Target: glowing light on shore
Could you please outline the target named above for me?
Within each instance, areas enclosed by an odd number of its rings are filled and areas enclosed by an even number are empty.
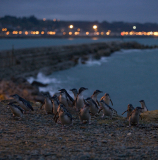
[[[42,36],[44,33],[44,31],[41,31]]]
[[[46,18],[43,18],[43,21],[46,21]]]
[[[69,35],[72,35],[72,32],[69,32]]]
[[[133,26],[133,29],[136,29],[136,26]]]
[[[25,35],[28,35],[28,31],[25,31]]]
[[[7,28],[2,28],[2,31],[7,31]]]
[[[22,31],[19,31],[19,34],[22,34]]]
[[[73,33],[76,35],[77,35],[81,34],[78,32]]]
[[[51,35],[55,35],[57,33],[53,31],[48,31],[47,34]]]
[[[63,35],[66,35],[66,32],[63,32]]]
[[[104,35],[104,32],[101,32],[101,35]]]
[[[9,35],[11,33],[8,31],[7,30],[6,35]]]
[[[89,35],[89,32],[86,32],[86,35]]]
[[[79,33],[80,29],[80,28],[78,28],[77,30]]]
[[[56,22],[56,19],[53,19],[54,22]]]
[[[69,28],[71,29],[75,26],[72,25],[70,25]]]
[[[97,29],[98,28],[97,25],[93,25],[93,29]]]

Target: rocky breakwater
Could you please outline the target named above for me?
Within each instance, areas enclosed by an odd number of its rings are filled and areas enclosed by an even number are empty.
[[[72,67],[78,63],[78,59],[81,58],[82,62],[86,61],[90,55],[97,59],[98,59],[102,56],[110,56],[112,53],[121,49],[140,49],[153,48],[158,46],[147,46],[139,44],[135,42],[127,42],[117,41],[115,42],[106,42],[87,44],[74,45],[62,46],[42,47],[38,48],[22,49],[15,50],[1,51],[0,54],[0,79],[10,79],[10,77],[14,76],[24,76],[22,77],[31,76],[36,76],[36,75],[40,70],[40,72],[44,72],[44,74],[49,74],[53,72],[53,71],[62,70]]]

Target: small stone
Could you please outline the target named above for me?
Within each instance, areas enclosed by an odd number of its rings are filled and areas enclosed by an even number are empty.
[[[107,143],[107,141],[105,140],[100,141],[103,143]]]
[[[131,136],[131,135],[130,131],[127,135],[127,136]]]

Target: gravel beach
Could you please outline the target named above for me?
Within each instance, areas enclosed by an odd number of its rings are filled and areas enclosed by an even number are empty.
[[[77,114],[75,113],[73,109],[69,109],[73,116],[73,126],[68,126],[65,128],[63,130],[61,124],[55,124],[53,119],[53,115],[45,115],[43,110],[40,110],[40,106],[35,103],[33,105],[34,111],[29,114],[25,114],[23,120],[18,120],[18,118],[13,118],[11,111],[7,106],[9,100],[5,100],[0,103],[0,135],[1,139],[0,144],[0,159],[31,159],[29,160],[37,159],[41,160],[48,159],[112,159],[150,159],[154,160],[158,159],[158,123],[144,120],[141,120],[139,126],[128,127],[128,123],[126,119],[120,116],[117,117],[112,120],[107,120],[109,119],[102,120],[100,116],[92,117],[92,125],[84,124],[80,124]]]

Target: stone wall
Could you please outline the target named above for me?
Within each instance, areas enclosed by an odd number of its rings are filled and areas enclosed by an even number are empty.
[[[146,46],[142,45],[135,42],[125,42],[117,41],[115,42],[106,42],[87,44],[74,45],[62,46],[44,47],[25,49],[2,51],[0,53],[0,79],[8,79],[13,76],[15,77],[18,76],[23,76],[25,77],[30,76],[34,76],[40,71],[46,73],[44,74],[49,74],[53,72],[54,71],[66,69],[71,67],[77,64],[78,63],[78,59],[80,58],[84,61],[86,60],[89,55],[91,55],[95,58],[98,59],[102,56],[110,56],[112,53],[121,49],[139,49],[152,48],[154,47]],[[158,46],[153,46],[156,47]]]

